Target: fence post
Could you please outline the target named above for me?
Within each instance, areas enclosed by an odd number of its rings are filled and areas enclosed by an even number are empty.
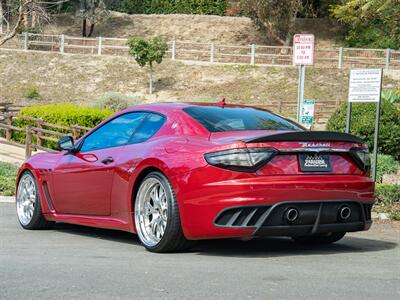
[[[7,141],[11,141],[12,137],[12,130],[11,128],[7,128],[6,131],[6,139]],[[11,126],[12,124],[12,114],[10,113],[8,113],[6,119],[6,124]]]
[[[29,46],[29,34],[28,32],[24,32],[24,49],[25,51],[28,50]]]
[[[73,140],[75,141],[77,140],[79,136],[80,130],[76,127],[75,126],[78,126],[76,125],[74,126],[71,126],[73,136]]]
[[[255,64],[255,50],[256,52],[255,48],[255,44],[252,44],[251,47],[251,57],[250,64],[253,65]]]
[[[390,61],[391,50],[392,49],[388,48],[386,50],[386,59],[385,68],[388,69],[389,69]]]
[[[26,159],[30,157],[31,157],[32,153],[32,147],[31,149],[32,141],[32,137],[31,126],[27,125],[26,128],[26,133],[25,150],[25,155]]]
[[[210,48],[210,63],[214,63],[215,50],[215,46],[214,43],[211,43]]]
[[[37,144],[38,146],[42,146],[42,141],[43,141],[41,137],[42,135],[43,137],[43,133],[41,131],[37,131]],[[43,129],[43,124],[42,126],[43,120],[37,120],[37,127]]]
[[[60,38],[60,53],[64,54],[62,53],[64,53],[65,41],[65,36],[63,33]]]
[[[343,47],[340,47],[339,50],[338,64],[338,68],[341,69],[343,64]]]
[[[102,53],[102,37],[98,37],[98,55],[101,55]]]
[[[172,54],[171,59],[174,60],[176,59],[176,41],[175,38],[172,42],[172,48],[171,50]]]

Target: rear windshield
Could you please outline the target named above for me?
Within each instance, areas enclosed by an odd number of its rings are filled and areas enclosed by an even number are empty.
[[[194,107],[185,108],[184,111],[204,126],[209,132],[218,132],[244,130],[280,130],[303,131],[304,129],[295,123],[278,116],[270,112],[260,109],[243,107],[227,107],[205,106],[196,106]]]

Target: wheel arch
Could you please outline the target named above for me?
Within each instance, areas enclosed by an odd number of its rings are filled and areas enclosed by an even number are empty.
[[[133,212],[134,210],[134,204],[136,200],[136,198],[140,185],[144,179],[147,175],[153,172],[159,172],[168,178],[164,172],[160,169],[154,166],[149,166],[147,167],[146,167],[142,170],[140,172],[137,176],[133,184],[132,191],[132,200],[131,207]]]

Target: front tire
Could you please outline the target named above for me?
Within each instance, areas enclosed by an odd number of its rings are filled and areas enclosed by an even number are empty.
[[[161,172],[152,172],[145,177],[140,186],[135,201],[135,223],[138,236],[141,242],[146,249],[153,252],[175,252],[188,249],[192,244],[184,237],[181,226],[179,210],[175,194],[171,185],[167,178]]]
[[[295,242],[303,244],[331,244],[336,242],[343,238],[345,236],[346,232],[331,232],[331,233],[320,235],[305,236],[293,237],[292,238]]]
[[[34,177],[30,171],[26,170],[22,174],[19,180],[18,185],[16,197],[16,206],[18,219],[21,225],[25,229],[31,230],[38,229],[47,229],[51,228],[55,223],[45,220],[42,213],[41,202],[37,183]]]

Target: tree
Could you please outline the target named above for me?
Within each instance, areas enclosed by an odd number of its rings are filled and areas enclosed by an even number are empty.
[[[256,25],[262,29],[267,31],[271,37],[281,44],[286,46],[289,45],[294,33],[295,22],[299,12],[303,8],[303,4],[302,0],[289,0],[285,1],[277,0],[241,0],[241,6],[243,10],[248,16],[252,18]]]
[[[139,65],[141,67],[149,66],[149,93],[152,94],[153,90],[153,66],[154,62],[160,64],[168,48],[166,42],[159,37],[155,37],[147,40],[143,38],[139,37],[132,37],[128,39],[129,53],[136,61]]]
[[[348,29],[345,38],[348,45],[358,47],[385,48],[400,48],[400,0],[342,0],[340,4],[332,6],[331,14],[341,22],[347,25]]]
[[[82,37],[91,37],[93,33],[95,25],[104,19],[108,17],[109,13],[106,4],[104,0],[79,0],[79,6],[78,14],[82,19]],[[87,31],[87,27],[89,24],[89,31]]]

